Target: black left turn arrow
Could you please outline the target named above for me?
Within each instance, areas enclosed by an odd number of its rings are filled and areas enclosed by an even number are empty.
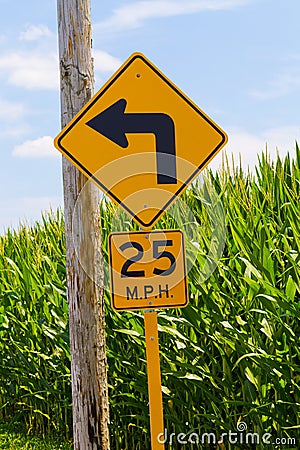
[[[127,103],[125,99],[120,99],[85,124],[123,148],[128,147],[128,141],[125,133],[150,133],[155,135],[156,139],[157,184],[177,184],[176,169],[176,158],[175,135],[174,123],[172,119],[169,115],[162,113],[126,113],[125,110]]]

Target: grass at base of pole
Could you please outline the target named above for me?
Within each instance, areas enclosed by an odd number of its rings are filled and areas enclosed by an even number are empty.
[[[73,448],[71,441],[67,442],[61,437],[55,437],[46,439],[37,437],[29,437],[26,432],[24,425],[17,423],[13,425],[13,426],[5,422],[0,422],[0,446],[1,450],[69,450]]]

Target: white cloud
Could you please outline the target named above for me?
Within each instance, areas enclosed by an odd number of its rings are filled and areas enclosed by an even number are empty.
[[[0,200],[0,233],[5,232],[8,227],[13,228],[18,228],[20,224],[28,223],[32,224],[37,220],[41,219],[42,212],[51,210],[55,211],[63,202],[61,197],[57,196],[44,196],[42,197],[22,197],[15,199],[4,199]]]
[[[13,156],[23,158],[35,158],[54,157],[58,157],[59,153],[54,147],[53,138],[49,136],[44,136],[33,140],[29,140],[19,145],[15,146],[12,152]]]
[[[19,87],[23,87],[29,89],[42,89],[53,90],[59,89],[59,80],[58,57],[56,53],[52,52],[46,55],[39,52],[16,52],[16,51],[4,55],[0,55],[0,70],[6,75],[8,83]],[[93,50],[95,71],[101,73],[112,73],[123,63],[119,59],[101,50]]]
[[[119,59],[111,55],[106,52],[99,50],[94,50],[93,52],[94,64],[95,71],[104,72],[113,72],[117,70],[120,66],[123,63]]]
[[[242,166],[245,168],[249,166],[252,170],[258,161],[258,156],[267,149],[271,159],[275,159],[277,152],[281,156],[285,156],[288,152],[293,156],[295,149],[295,140],[300,144],[300,123],[299,126],[289,126],[267,129],[259,134],[252,134],[244,130],[233,129],[228,131],[229,140],[224,150],[217,155],[210,164],[209,167],[216,170],[221,165],[225,152],[227,155],[231,165],[231,155],[233,155],[235,164],[239,164],[240,157],[242,162]]]
[[[45,25],[41,24],[42,25],[28,25],[25,31],[22,31],[19,36],[20,41],[33,41],[38,40],[44,37],[48,37],[52,35],[52,33],[49,28]]]
[[[13,85],[30,89],[58,89],[59,85],[58,57],[54,52],[47,55],[39,53],[29,52],[13,52],[0,56],[0,68],[2,72],[6,73],[8,82]]]
[[[190,0],[186,1],[178,0],[146,0],[144,1],[138,1],[122,6],[114,11],[111,17],[95,26],[93,28],[105,31],[109,30],[116,31],[141,27],[145,20],[153,18],[192,14],[204,11],[229,10],[247,4],[254,0]]]

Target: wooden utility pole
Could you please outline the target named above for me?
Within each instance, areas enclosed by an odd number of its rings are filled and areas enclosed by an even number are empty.
[[[74,450],[109,450],[108,419],[109,415],[106,359],[105,324],[103,298],[103,270],[101,254],[101,235],[99,215],[99,190],[92,182],[87,184],[87,178],[63,156],[64,213],[65,217],[67,280],[70,330],[73,418]],[[61,114],[63,127],[77,114],[92,96],[94,86],[93,65],[91,55],[91,41],[90,0],[57,0],[58,12],[59,51],[61,82]],[[73,217],[76,201],[76,213]],[[80,255],[80,263],[76,255]]]

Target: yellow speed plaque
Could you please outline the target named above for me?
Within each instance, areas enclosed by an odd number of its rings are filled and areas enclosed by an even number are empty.
[[[184,241],[183,232],[176,230],[156,230],[149,232],[123,232],[110,234],[109,240],[110,271],[112,302],[113,308],[117,310],[136,310],[175,307],[185,307],[188,301]]]

